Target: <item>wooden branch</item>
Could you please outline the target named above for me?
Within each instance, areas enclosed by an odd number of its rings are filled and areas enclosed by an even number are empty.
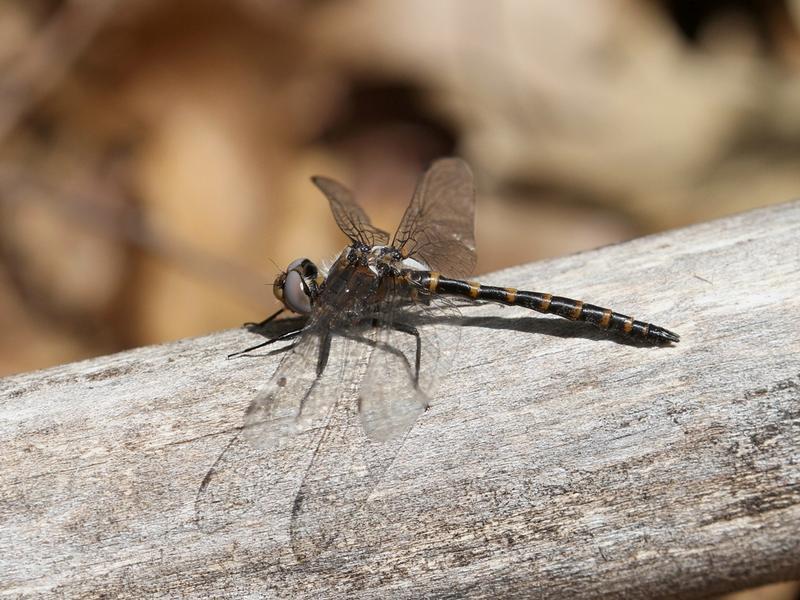
[[[307,561],[298,561],[290,541],[290,519],[308,458],[291,449],[257,454],[237,445],[223,457],[239,481],[194,502],[202,481],[241,423],[244,409],[273,371],[279,356],[226,360],[226,354],[254,343],[254,336],[240,329],[109,356],[0,380],[0,594],[11,597],[267,596],[386,597],[699,597],[800,576],[800,205],[795,202],[589,252],[487,275],[482,282],[557,293],[608,306],[678,331],[681,343],[656,349],[623,343],[585,325],[492,305],[471,309],[452,370],[363,505],[357,505],[328,550]],[[343,435],[337,451],[346,463],[358,442]],[[237,488],[244,508],[236,512]]]

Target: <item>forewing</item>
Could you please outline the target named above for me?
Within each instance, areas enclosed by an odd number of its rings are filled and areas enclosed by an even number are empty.
[[[246,413],[244,424],[220,454],[202,482],[195,501],[196,524],[204,531],[216,531],[248,515],[253,518],[272,509],[267,500],[283,482],[292,480],[290,471],[318,442],[320,430],[310,427],[313,422],[323,423],[327,420],[332,402],[324,400],[329,396],[319,394],[316,367],[321,341],[318,328],[308,327],[296,343],[286,352],[273,376],[251,403]]]
[[[286,354],[268,383],[252,401],[246,412],[242,436],[256,448],[265,449],[281,446],[286,439],[319,425],[327,418],[327,411],[335,399],[319,393],[317,368],[321,345],[326,341],[327,332],[322,328],[311,324]]]
[[[373,226],[365,212],[356,202],[351,191],[341,184],[334,180],[323,176],[314,176],[312,181],[323,193],[328,199],[332,213],[340,229],[353,241],[359,241],[370,246],[388,244],[389,234]]]
[[[392,245],[400,249],[403,254],[421,259],[433,270],[442,272],[452,277],[467,277],[472,274],[476,261],[474,231],[475,192],[472,172],[466,162],[457,158],[446,158],[435,161],[421,179],[396,233]]]

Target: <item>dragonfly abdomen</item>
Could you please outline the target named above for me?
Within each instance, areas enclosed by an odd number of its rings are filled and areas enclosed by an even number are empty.
[[[408,275],[409,279],[432,294],[454,295],[515,306],[519,306],[544,313],[553,314],[570,320],[587,322],[600,328],[619,332],[628,335],[658,342],[678,342],[680,336],[664,328],[605,308],[569,298],[543,293],[501,287],[482,285],[478,282],[449,279],[435,272],[410,271]]]

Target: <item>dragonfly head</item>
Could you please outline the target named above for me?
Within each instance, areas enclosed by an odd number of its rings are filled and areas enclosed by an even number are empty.
[[[293,312],[305,315],[310,314],[312,306],[318,294],[321,281],[319,270],[315,264],[308,259],[302,258],[290,263],[286,271],[279,274],[274,281],[273,290],[276,297],[286,308]]]

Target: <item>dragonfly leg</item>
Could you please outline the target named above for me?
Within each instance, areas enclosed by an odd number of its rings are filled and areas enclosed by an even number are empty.
[[[416,327],[404,323],[396,322],[392,322],[389,326],[397,331],[410,334],[415,336],[416,345],[415,358],[415,364],[414,383],[415,387],[419,387],[419,377],[421,362],[421,340],[419,332]],[[373,326],[380,326],[383,322],[379,319],[373,319]]]
[[[320,333],[320,339],[317,359],[316,378],[307,390],[300,401],[297,416],[301,416],[305,407],[305,403],[311,395],[327,365],[330,351],[332,335],[330,329],[323,329]],[[296,497],[295,502],[298,502]]]
[[[413,335],[415,338],[416,345],[415,356],[415,366],[414,383],[415,387],[419,387],[419,377],[421,361],[421,340],[419,332],[416,327],[403,323],[393,323],[392,327],[398,331],[407,333]]]
[[[303,331],[303,327],[288,332],[274,338],[269,339],[259,344],[250,347],[243,350],[232,353],[227,356],[228,359],[240,355],[248,353],[252,351],[280,341],[291,339],[298,336]]]
[[[331,334],[330,330],[326,329],[319,334],[321,335],[318,359],[317,364],[316,374],[318,378],[322,375],[327,364],[329,356],[331,344]]]
[[[243,324],[243,327],[250,328],[260,328],[264,326],[272,321],[280,315],[286,309],[282,308],[278,310],[278,311],[259,322],[247,322]]]

